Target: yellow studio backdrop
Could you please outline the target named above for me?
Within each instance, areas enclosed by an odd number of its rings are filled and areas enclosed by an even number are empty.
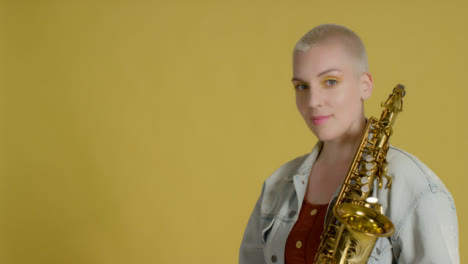
[[[467,226],[468,214],[466,165],[468,145],[466,63],[468,59],[468,1],[246,1],[32,1],[4,1],[1,5],[1,68],[0,235],[0,263],[14,264],[191,263],[237,263],[238,248],[249,216],[260,193],[262,182],[277,168],[289,160],[310,151],[316,140],[296,111],[291,80],[291,52],[294,44],[307,30],[321,23],[336,23],[348,26],[360,35],[367,48],[376,91],[366,105],[366,115],[380,116],[380,105],[397,82],[407,86],[404,111],[398,118],[391,143],[416,155],[439,175],[454,196],[459,218],[461,262],[468,262]]]

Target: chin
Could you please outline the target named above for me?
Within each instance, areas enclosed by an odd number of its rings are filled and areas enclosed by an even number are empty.
[[[335,137],[329,136],[325,136],[321,137],[317,136],[318,139],[323,142],[331,141],[331,140],[335,139]]]
[[[324,142],[332,140],[337,137],[336,136],[336,135],[327,131],[322,130],[320,131],[312,130],[312,132],[315,136],[319,140]]]

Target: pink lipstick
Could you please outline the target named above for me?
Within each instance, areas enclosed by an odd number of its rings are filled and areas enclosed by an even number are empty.
[[[330,117],[330,115],[326,116],[323,115],[319,116],[312,116],[311,119],[314,125],[321,125],[328,121],[328,120]]]

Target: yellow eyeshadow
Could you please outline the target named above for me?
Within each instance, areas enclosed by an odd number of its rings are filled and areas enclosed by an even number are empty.
[[[330,76],[328,76],[324,78],[324,81],[330,80],[334,80],[339,81],[340,79],[341,78]]]
[[[329,76],[328,76],[324,78],[322,82],[323,85],[326,85],[326,82],[330,80],[333,80],[337,82],[338,83],[341,81],[340,78]]]
[[[295,86],[293,87],[297,88],[299,86],[303,85],[307,86],[307,84],[303,82],[299,82],[293,85]]]

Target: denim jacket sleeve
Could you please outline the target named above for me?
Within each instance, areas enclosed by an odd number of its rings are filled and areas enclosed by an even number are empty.
[[[263,235],[261,231],[265,229],[261,227],[262,223],[260,219],[260,208],[264,189],[265,185],[264,183],[260,196],[257,201],[253,211],[249,219],[247,226],[245,230],[240,249],[239,254],[239,264],[262,264],[266,263],[264,259],[264,252],[263,250],[264,246]]]
[[[413,264],[448,263],[459,264],[458,241],[458,227],[456,213],[453,201],[450,196],[441,191],[432,192],[432,191],[425,192],[413,202],[415,206],[407,215],[400,228],[398,236],[399,236],[397,245],[400,252],[398,264]]]
[[[387,209],[386,215],[391,219],[395,226],[395,232],[390,238],[394,262],[401,264],[416,264],[445,263],[456,264],[460,263],[458,248],[458,223],[456,211],[453,199],[450,193],[437,175],[416,157],[402,150],[392,146],[389,151],[387,157],[389,164],[389,175],[394,179],[390,190],[382,191],[379,195],[379,199]]]

